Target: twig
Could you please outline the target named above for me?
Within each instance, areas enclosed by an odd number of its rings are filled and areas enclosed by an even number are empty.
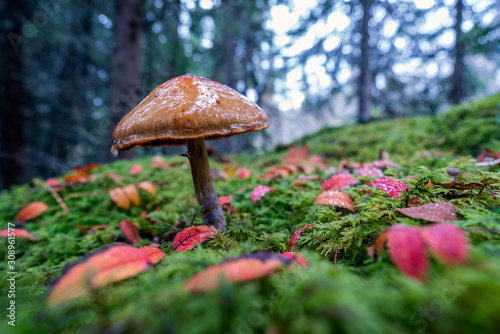
[[[49,187],[39,180],[34,180],[34,184],[40,186],[48,191],[54,198],[65,212],[69,213],[71,211],[70,210],[67,206],[63,200],[59,195],[53,188]]]
[[[475,166],[482,167],[492,166],[495,165],[500,164],[500,157],[499,159],[495,159],[495,160],[479,162],[475,163]]]

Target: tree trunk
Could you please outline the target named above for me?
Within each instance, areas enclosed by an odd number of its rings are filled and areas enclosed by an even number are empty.
[[[1,46],[3,50],[2,73],[0,83],[0,95],[2,100],[0,114],[1,149],[0,156],[0,186],[6,188],[25,181],[25,169],[26,159],[25,155],[26,143],[24,128],[25,119],[23,107],[24,103],[28,98],[24,85],[24,60],[23,45],[26,40],[23,36],[22,27],[22,20],[27,14],[24,0],[7,1],[5,5],[0,32],[4,41]]]
[[[361,31],[362,36],[361,47],[361,55],[360,74],[358,88],[359,103],[358,120],[361,123],[365,123],[371,121],[372,95],[371,97],[372,81],[372,74],[370,68],[370,55],[371,49],[369,43],[369,22],[371,18],[371,11],[374,0],[362,0],[361,3],[363,6],[363,15]]]
[[[466,83],[464,74],[465,70],[464,58],[465,54],[465,45],[462,39],[463,34],[461,29],[463,6],[464,8],[463,0],[458,0],[456,4],[456,20],[454,28],[456,34],[456,38],[454,52],[455,63],[454,66],[454,71],[451,78],[452,82],[451,99],[453,103],[457,104],[461,103],[466,95]]]
[[[116,7],[114,25],[114,50],[112,58],[110,97],[111,125],[109,139],[111,142],[111,133],[122,117],[137,105],[142,95],[146,93],[141,86],[141,66],[142,52],[141,47],[144,0],[121,0],[116,2]],[[135,149],[119,153],[120,158],[132,159],[135,155]]]

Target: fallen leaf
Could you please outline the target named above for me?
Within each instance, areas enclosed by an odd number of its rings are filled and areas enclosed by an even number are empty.
[[[154,184],[149,181],[143,181],[136,185],[140,188],[147,192],[151,193],[152,195],[156,195],[156,189],[154,185]]]
[[[293,251],[294,248],[299,239],[302,232],[312,226],[317,225],[314,223],[310,224],[308,224],[294,232],[294,233],[290,239],[288,241],[288,246],[290,251]]]
[[[382,170],[380,168],[367,166],[361,166],[361,167],[354,170],[354,174],[364,177],[381,177],[384,175]]]
[[[39,241],[27,231],[23,229],[15,228],[11,228],[4,230],[0,231],[0,236],[8,237],[25,238],[31,241],[35,242]]]
[[[455,210],[452,204],[444,201],[439,202],[427,204],[419,206],[399,209],[396,209],[396,211],[407,216],[411,218],[420,219],[436,223],[442,223],[448,221],[458,220],[456,216]]]
[[[468,256],[469,244],[467,238],[460,228],[450,223],[443,223],[441,224],[435,224],[422,228],[422,236],[428,246],[438,260],[449,266],[466,262]]]
[[[120,226],[126,237],[132,244],[138,244],[140,237],[139,231],[137,229],[133,222],[124,219],[120,221]]]
[[[158,262],[167,255],[161,251],[159,247],[152,245],[148,245],[146,246],[140,247],[139,249],[145,253],[146,253],[149,259],[152,264],[156,264]]]
[[[122,188],[118,187],[118,188],[111,189],[109,192],[110,197],[117,205],[119,207],[125,210],[129,210],[131,206],[131,202],[127,195],[125,193]]]
[[[150,165],[157,168],[168,169],[172,167],[173,166],[169,164],[164,162],[163,157],[159,156],[154,156],[151,161],[151,163]]]
[[[237,172],[236,172],[239,179],[248,179],[251,175],[251,171],[249,169],[242,167],[238,169]]]
[[[216,265],[211,266],[195,275],[184,283],[184,288],[189,291],[196,293],[204,291],[215,290],[223,279],[230,283],[243,282],[252,280],[266,276],[274,272],[289,262],[287,258],[283,256],[266,253],[256,253],[229,260]]]
[[[83,260],[67,268],[51,288],[47,298],[48,305],[56,305],[70,300],[74,298],[88,294],[111,283],[120,281],[134,276],[149,269],[152,264],[147,254],[139,249],[129,245],[117,243],[97,251],[84,258]]]
[[[124,186],[122,189],[123,191],[133,204],[137,206],[141,204],[140,196],[135,185],[131,184],[131,185]]]
[[[355,212],[351,198],[347,195],[339,191],[328,190],[330,191],[325,191],[318,195],[313,205],[326,205],[339,207],[347,209],[353,212]]]
[[[350,187],[350,186],[360,184],[360,183],[355,177],[348,173],[342,172],[343,173],[338,173],[333,175],[328,178],[322,183],[321,188],[324,190],[341,190]]]
[[[271,191],[275,192],[276,190],[277,189],[273,188],[263,185],[261,185],[256,187],[255,187],[252,192],[251,195],[252,204],[254,204],[260,199],[267,193],[270,191]]]
[[[399,270],[405,275],[420,281],[425,281],[428,275],[429,265],[425,244],[419,228],[411,226],[407,226],[402,224],[397,224],[389,228],[388,241],[388,249],[391,259]]]
[[[122,183],[122,181],[121,177],[117,174],[113,172],[109,172],[105,174],[109,177],[109,178],[117,183]]]
[[[391,177],[385,176],[374,180],[366,184],[377,187],[378,189],[382,190],[394,198],[401,198],[401,192],[409,190],[409,186],[403,181],[399,181]],[[409,201],[409,204],[413,205],[419,203],[419,198]]]
[[[219,199],[219,201],[221,205],[224,204],[229,204],[231,202],[232,198],[232,196],[220,196]]]
[[[307,161],[310,153],[309,149],[305,143],[299,148],[295,147],[289,147],[289,154],[286,156],[282,158],[282,161],[289,164],[296,165],[300,165],[302,162]]]
[[[45,185],[48,187],[55,188],[56,190],[56,191],[60,190],[60,182],[56,179],[54,178],[50,178],[45,181]]]
[[[383,250],[383,248],[387,240],[389,230],[385,230],[377,237],[373,246],[370,246],[366,248],[367,254],[375,261],[377,261],[379,257]]]
[[[134,175],[140,173],[143,169],[143,167],[142,166],[138,164],[133,164],[135,165],[132,165],[129,171],[130,174]]]
[[[173,247],[174,251],[181,252],[193,249],[196,245],[203,242],[208,238],[217,234],[218,233],[217,229],[212,226],[204,225],[193,225],[182,230],[177,233],[173,241]]]
[[[19,211],[16,217],[17,222],[22,222],[30,220],[35,218],[39,216],[48,210],[49,208],[44,202],[38,201],[37,202],[33,202],[29,204]]]

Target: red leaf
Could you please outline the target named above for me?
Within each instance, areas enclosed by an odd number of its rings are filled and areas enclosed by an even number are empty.
[[[221,205],[224,204],[229,204],[231,202],[232,198],[232,196],[220,196],[219,199],[219,201]]]
[[[139,232],[136,227],[134,223],[128,220],[121,220],[120,222],[120,226],[126,237],[132,244],[136,244],[139,242],[140,236]]]
[[[172,167],[173,166],[169,164],[164,162],[163,158],[160,156],[154,156],[152,159],[151,163],[150,165],[157,168],[168,169]]]
[[[251,171],[249,169],[242,167],[237,170],[237,174],[238,178],[243,179],[248,179],[251,175]]]
[[[290,271],[293,271],[293,268],[300,269],[305,268],[303,269],[308,269],[308,264],[305,258],[305,257],[298,253],[292,252],[286,252],[278,254],[281,256],[293,262],[292,262],[293,266],[290,267]]]
[[[404,181],[398,181],[391,177],[384,176],[384,177],[379,178],[368,183],[367,184],[371,186],[374,186],[384,191],[392,197],[395,198],[401,198],[401,193],[404,191],[408,191],[409,187]],[[409,204],[416,204],[420,203],[418,198],[409,202]]]
[[[349,187],[356,184],[357,184],[361,183],[349,173],[339,173],[331,176],[327,179],[325,180],[321,186],[322,189],[327,190],[341,190]]]
[[[47,211],[49,207],[43,202],[39,201],[35,202],[33,202],[24,207],[23,209],[18,212],[16,219],[21,222],[27,221],[37,217]]]
[[[166,256],[166,254],[161,251],[157,246],[152,245],[149,245],[145,246],[138,248],[145,253],[146,253],[151,263],[155,264],[160,261],[160,260]]]
[[[444,201],[440,201],[442,202],[426,204],[421,206],[412,207],[400,209],[396,209],[396,211],[409,217],[417,219],[421,219],[432,222],[438,223],[442,223],[445,221],[450,221],[457,220],[455,210],[452,204]]]
[[[156,195],[156,189],[154,185],[154,184],[149,181],[143,181],[136,185],[140,188],[147,192],[151,193],[152,195]]]
[[[174,251],[181,252],[193,249],[197,244],[204,242],[208,238],[217,234],[219,232],[213,226],[201,225],[194,225],[184,229],[177,233],[173,241],[173,247]]]
[[[392,226],[389,230],[388,239],[388,249],[392,260],[396,266],[403,274],[421,281],[425,281],[428,275],[428,271],[429,265],[424,240],[421,235],[420,229],[416,227],[406,226],[402,224]]]
[[[346,194],[339,191],[334,191],[330,190],[321,193],[317,197],[315,201],[314,205],[326,205],[339,207],[347,209],[353,212],[355,212],[351,198]]]
[[[117,204],[117,206],[125,210],[129,210],[131,206],[131,202],[127,195],[125,193],[122,188],[114,188],[109,191],[110,198]]]
[[[4,230],[0,231],[0,236],[8,237],[25,238],[29,240],[34,242],[39,241],[27,231],[22,229],[16,228],[11,228]]]
[[[142,166],[138,164],[133,164],[135,165],[132,165],[129,172],[130,172],[130,174],[134,175],[140,173],[143,169],[143,167]]]
[[[302,232],[312,226],[317,225],[314,223],[310,224],[308,224],[294,232],[294,233],[288,242],[288,246],[291,252],[293,250],[300,237],[301,233]]]
[[[282,158],[282,161],[288,164],[296,165],[300,165],[303,162],[308,160],[309,154],[310,154],[309,149],[305,143],[299,148],[293,147],[289,147],[289,154],[286,156]]]
[[[60,190],[60,183],[57,179],[53,178],[50,178],[45,181],[45,185],[48,187],[51,187],[56,189],[56,191]]]
[[[430,226],[422,228],[422,235],[426,243],[437,258],[439,260],[445,264],[450,266],[465,262],[467,260],[469,248],[469,244],[465,235],[460,228],[450,223],[443,223],[441,224],[434,224]]]
[[[53,305],[68,301],[74,298],[88,294],[111,283],[120,281],[134,276],[150,268],[152,263],[144,252],[139,249],[129,245],[117,243],[93,253],[79,262],[66,269],[63,274],[52,287],[48,296],[48,303]]]
[[[211,266],[195,275],[184,283],[184,288],[191,292],[199,292],[216,289],[223,278],[230,283],[250,281],[258,278],[266,276],[274,272],[285,264],[289,262],[284,256],[262,253],[256,254],[248,255],[233,259],[227,261],[216,265]]]
[[[122,181],[121,177],[117,174],[113,172],[108,172],[106,175],[111,179],[117,183],[122,183]]]
[[[361,167],[354,170],[354,173],[360,176],[365,177],[381,177],[384,175],[382,170],[380,168],[367,166],[361,166]]]
[[[277,189],[273,188],[263,185],[261,185],[254,188],[251,194],[252,204],[254,204],[268,192],[271,191],[275,192],[276,190]]]

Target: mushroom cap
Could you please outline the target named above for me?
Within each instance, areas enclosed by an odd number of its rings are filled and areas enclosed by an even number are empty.
[[[114,144],[111,151],[126,150],[136,146],[150,147],[155,146],[172,146],[185,145],[186,139],[203,138],[213,140],[246,132],[261,130],[269,127],[267,118],[262,109],[246,97],[230,87],[206,78],[196,76],[192,74],[187,74],[169,80],[158,86],[142,101],[119,122],[113,133]]]

